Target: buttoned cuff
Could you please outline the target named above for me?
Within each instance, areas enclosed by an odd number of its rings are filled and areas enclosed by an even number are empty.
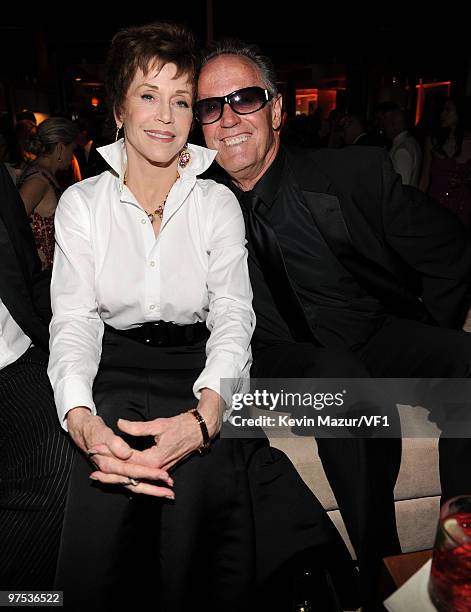
[[[232,361],[219,357],[216,361],[207,365],[193,385],[193,392],[198,401],[201,396],[201,389],[208,388],[218,393],[222,398],[226,406],[223,416],[226,421],[232,411],[232,397],[234,393],[245,393],[249,390],[250,382],[248,371],[250,363],[242,372]]]
[[[93,415],[97,415],[96,407],[94,403],[91,386],[87,380],[80,376],[75,375],[66,377],[57,384],[54,395],[58,415],[61,426],[66,431],[68,431],[66,416],[68,412],[73,408],[82,406],[90,409]]]

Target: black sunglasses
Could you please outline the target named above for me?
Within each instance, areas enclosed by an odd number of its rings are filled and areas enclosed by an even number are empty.
[[[251,114],[263,108],[274,96],[263,88],[254,86],[240,89],[224,96],[201,99],[194,104],[193,109],[195,118],[203,125],[214,123],[220,119],[223,113],[224,105],[228,104],[234,112],[240,115]]]

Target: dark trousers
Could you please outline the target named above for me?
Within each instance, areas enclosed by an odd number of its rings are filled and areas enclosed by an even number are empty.
[[[249,592],[254,580],[255,556],[252,513],[244,461],[238,441],[216,439],[207,455],[194,454],[171,470],[174,481],[175,501],[134,494],[118,485],[103,485],[87,478],[94,468],[82,453],[77,453],[71,474],[55,586],[64,592],[65,610],[96,610],[102,612],[128,606],[134,609],[183,610],[205,604],[208,610],[217,610],[216,603],[230,610],[249,608]],[[105,333],[101,365],[94,384],[94,398],[98,412],[108,426],[128,441],[133,448],[143,449],[154,444],[153,438],[125,436],[117,427],[118,418],[141,421],[174,416],[196,405],[191,386],[204,365],[204,341],[199,346],[170,348],[149,347],[116,335]],[[202,588],[210,580],[214,588]]]
[[[219,438],[212,443],[210,453],[203,456],[195,454],[172,469],[176,497],[175,502],[133,494],[119,486],[102,485],[87,478],[93,467],[81,453],[77,453],[71,475],[55,587],[64,591],[65,610],[107,610],[129,606],[133,609],[178,610],[194,609],[247,611],[265,605],[271,597],[270,609],[286,612],[287,607],[276,607],[280,599],[290,594],[291,580],[273,582],[278,567],[304,551],[310,551],[321,567],[328,570],[336,586],[347,584],[350,592],[355,589],[355,578],[350,559],[341,539],[320,505],[301,480],[295,469],[281,452],[269,447],[265,438],[248,440]],[[205,360],[204,346],[169,349],[147,347],[118,336],[113,337],[105,332],[101,367],[95,380],[94,395],[99,415],[119,434],[116,423],[118,417],[134,420],[146,420],[178,414],[196,404],[191,388]],[[152,444],[153,440],[129,438],[131,446]],[[256,607],[257,592],[262,594]]]
[[[67,485],[74,451],[68,436],[59,425],[51,387],[46,372],[47,356],[36,348],[32,348],[14,363],[0,371],[0,589],[48,590],[52,589],[58,553]]]
[[[442,329],[402,319],[390,319],[366,345],[354,352],[340,349],[318,348],[310,344],[286,343],[255,351],[252,372],[253,377],[320,378],[339,377],[468,377],[471,369],[471,335],[466,332]],[[395,522],[393,490],[400,467],[401,439],[352,439],[318,438],[317,442],[320,457],[337,501],[358,559],[364,602],[374,601],[382,557],[401,552]],[[467,467],[471,458],[471,440],[441,438],[440,443],[440,474],[444,499],[471,490],[471,475]]]

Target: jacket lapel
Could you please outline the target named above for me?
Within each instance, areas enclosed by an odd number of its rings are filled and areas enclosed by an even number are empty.
[[[351,194],[344,194],[337,190],[330,179],[312,164],[300,164],[296,158],[292,168],[307,207],[316,226],[331,250],[341,263],[361,284],[367,291],[396,313],[433,323],[430,315],[421,302],[400,279],[406,278],[401,264],[394,255],[375,233],[368,223],[361,223],[361,208],[355,207],[354,202],[347,201]],[[343,210],[341,202],[346,206]]]

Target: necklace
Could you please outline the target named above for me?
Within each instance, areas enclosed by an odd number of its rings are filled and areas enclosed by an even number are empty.
[[[163,201],[153,212],[149,212],[145,211],[151,223],[155,222],[154,221],[157,215],[161,221],[162,220],[167,199],[171,189],[173,185],[177,180],[179,176],[177,174],[168,193],[166,195]],[[124,175],[123,183],[127,186],[127,168]]]
[[[162,203],[154,211],[150,213],[146,211],[146,213],[151,223],[153,223],[156,215],[162,220],[165,206],[169,194],[168,192],[165,198]]]

